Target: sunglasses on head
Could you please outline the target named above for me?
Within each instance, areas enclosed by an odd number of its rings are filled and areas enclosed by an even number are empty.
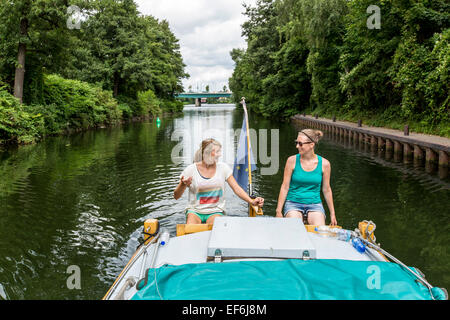
[[[306,144],[310,144],[314,142],[306,142],[296,141],[297,140],[294,141],[296,145],[300,145],[300,147],[301,147]]]

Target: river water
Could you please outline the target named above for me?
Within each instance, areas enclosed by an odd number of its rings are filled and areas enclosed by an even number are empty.
[[[134,252],[138,244],[144,219],[155,218],[175,236],[176,224],[186,222],[183,212],[187,199],[187,193],[177,201],[173,199],[172,193],[181,172],[189,163],[202,138],[215,137],[223,144],[223,161],[233,165],[235,151],[243,116],[242,110],[231,105],[205,105],[200,108],[186,106],[182,115],[162,118],[160,126],[154,121],[128,124],[116,127],[89,131],[69,136],[51,137],[38,144],[0,151],[0,299],[101,299]],[[377,226],[375,234],[382,247],[407,265],[420,268],[432,285],[450,288],[449,251],[450,235],[449,224],[450,182],[432,174],[380,159],[372,154],[339,143],[326,134],[316,148],[316,153],[330,160],[332,166],[331,181],[338,224],[347,229],[355,229],[360,220],[373,220]],[[277,122],[250,115],[250,127],[254,129],[252,143],[258,168],[253,177],[253,187],[256,194],[265,198],[264,214],[274,216],[286,158],[296,153],[294,142],[298,129],[289,123]],[[247,215],[247,205],[226,187],[227,215],[243,216]],[[73,287],[78,273],[80,288]]]

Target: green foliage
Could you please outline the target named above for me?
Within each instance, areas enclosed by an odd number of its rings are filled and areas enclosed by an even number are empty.
[[[122,119],[127,120],[133,117],[133,111],[129,105],[125,103],[120,103],[119,102],[118,107],[122,115]]]
[[[273,53],[279,50],[279,36],[276,27],[276,13],[273,1],[269,0],[258,0],[256,8],[244,4],[245,12],[249,19],[242,26],[242,35],[246,38],[248,47],[246,51],[239,49],[233,49],[230,54],[236,66],[232,76],[229,81],[229,87],[233,93],[233,98],[237,103],[244,96],[248,104],[249,108],[259,113],[267,115],[271,113],[265,106],[262,101],[265,94],[263,83],[264,79],[275,72],[274,65]]]
[[[116,100],[112,97],[112,93],[84,82],[65,79],[55,75],[49,75],[44,77],[43,92],[43,98],[44,104],[21,105],[18,100],[6,91],[4,87],[0,87],[0,143],[12,142],[19,143],[29,143],[34,142],[47,135],[57,134],[69,130],[85,129],[115,123],[121,119],[122,113]]]
[[[450,84],[449,80],[450,42],[450,29],[447,29],[441,33],[435,33],[429,40],[419,43],[417,35],[408,33],[402,40],[394,57],[392,75],[397,87],[401,89],[402,93],[401,110],[404,117],[415,119],[421,119],[432,126],[434,126],[442,122],[449,122],[449,100]]]
[[[159,98],[172,97],[174,93],[183,91],[181,79],[188,76],[184,71],[184,65],[179,49],[178,40],[171,31],[166,21],[159,21],[151,16],[145,16],[138,14],[137,7],[133,0],[98,0],[94,2],[95,10],[91,12],[74,40],[74,52],[71,56],[70,64],[65,68],[62,74],[67,77],[72,77],[89,82],[101,84],[103,88],[114,92],[114,96],[123,95],[135,99],[138,91],[152,90]]]
[[[365,123],[398,127],[407,122],[413,128],[421,132],[450,135],[449,91],[449,62],[450,4],[444,0],[406,0],[402,1],[384,0],[258,0],[255,7],[244,6],[248,21],[242,25],[242,34],[246,37],[247,49],[233,49],[230,54],[236,66],[228,84],[236,102],[245,95],[249,107],[267,117],[285,117],[304,111],[326,116],[335,115],[342,119],[365,119]],[[381,13],[381,29],[368,29],[367,22],[369,15],[366,9],[371,5],[378,5]]]
[[[163,112],[172,113],[177,113],[182,112],[184,104],[183,103],[183,102],[177,99],[172,99],[163,99],[160,104],[161,108],[162,108]]]
[[[44,131],[44,121],[42,115],[28,112],[20,105],[19,101],[6,91],[4,87],[0,87],[0,144],[7,143],[31,143],[40,138]]]
[[[152,90],[148,90],[144,92],[138,92],[138,99],[137,97],[138,105],[137,103],[138,109],[133,111],[135,112],[134,113],[139,116],[147,116],[149,115],[154,116],[161,115],[160,102],[153,91]]]
[[[288,117],[296,114],[304,101],[308,101],[309,97],[311,93],[310,78],[305,66],[305,62],[308,52],[301,40],[297,38],[290,38],[274,55],[275,60],[274,65],[276,73],[268,76],[262,81],[264,91],[266,92],[262,101],[267,114],[277,114],[283,117]]]
[[[85,82],[74,80],[68,80],[56,75],[49,75],[45,77],[43,101],[45,105],[54,105],[59,109],[55,112],[58,116],[57,122],[66,124],[66,129],[85,128],[93,127],[114,122],[120,120],[120,111],[118,108],[117,101],[112,98],[111,92],[107,92],[98,87],[95,87]]]
[[[0,1],[0,82],[2,93],[2,140],[11,140],[25,142],[50,134],[54,134],[69,130],[85,129],[104,125],[135,116],[154,115],[164,112],[179,112],[182,108],[182,103],[173,99],[176,93],[183,91],[181,79],[190,76],[185,73],[178,40],[171,31],[167,21],[140,14],[134,0],[97,0],[91,1],[75,0],[68,3],[64,0],[19,0],[15,1]],[[26,72],[23,84],[23,106],[11,98],[15,82],[15,72],[18,65],[18,45],[26,47],[25,67]],[[69,5],[78,5],[84,16],[80,29],[71,29],[67,27]],[[17,123],[22,123],[25,127],[21,130]],[[37,125],[37,119],[42,122],[43,126]],[[27,119],[27,114],[37,116]],[[38,132],[33,132],[32,128],[39,128]]]

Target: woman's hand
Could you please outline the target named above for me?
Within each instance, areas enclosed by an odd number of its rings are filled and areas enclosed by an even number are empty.
[[[181,177],[181,181],[185,186],[189,187],[191,185],[192,181],[192,177],[190,177],[186,179],[185,180],[184,176]]]
[[[337,225],[337,221],[335,215],[336,214],[333,214],[329,217],[331,218],[331,222],[330,225],[335,226]]]
[[[255,199],[252,199],[251,203],[253,206],[257,206],[262,207],[264,203],[264,199],[260,197],[256,197]]]
[[[282,210],[277,208],[276,211],[276,217],[279,218],[283,218],[282,211]]]

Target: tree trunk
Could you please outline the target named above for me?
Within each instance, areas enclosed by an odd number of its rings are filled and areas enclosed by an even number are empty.
[[[25,74],[25,69],[26,47],[26,43],[19,43],[17,60],[18,64],[15,71],[14,94],[14,96],[20,100],[21,104],[23,100],[23,89]],[[20,23],[20,32],[21,36],[26,36],[28,29],[28,20],[25,18],[23,18]]]
[[[119,84],[120,80],[119,75],[116,71],[116,73],[114,73],[114,79],[113,92],[113,96],[116,97],[117,97],[119,89]]]

